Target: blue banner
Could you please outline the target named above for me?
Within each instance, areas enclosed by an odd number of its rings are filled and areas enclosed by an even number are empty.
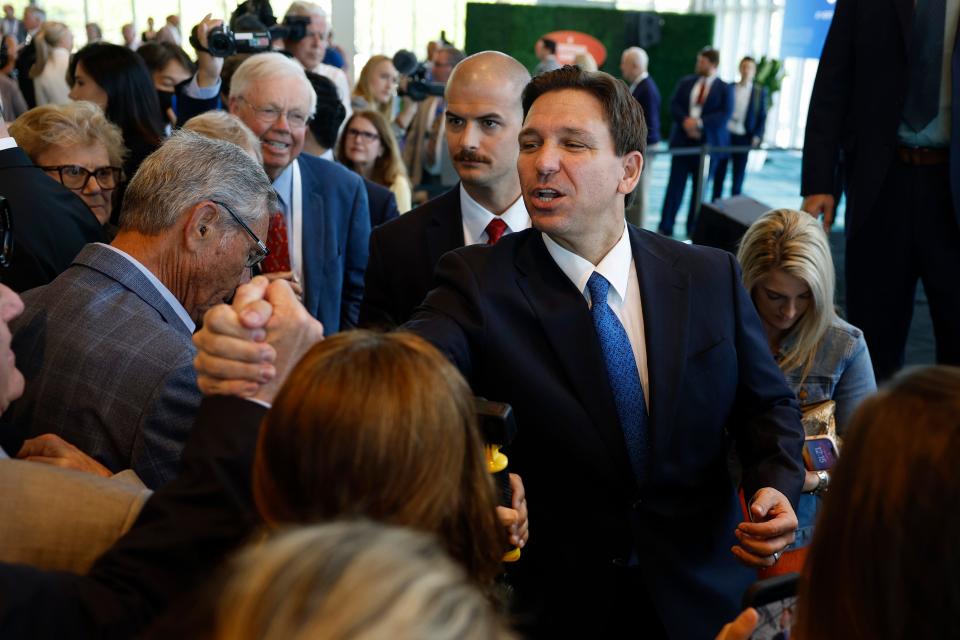
[[[786,4],[781,52],[780,57],[819,58],[822,50],[829,27],[833,17],[836,0],[787,0]]]

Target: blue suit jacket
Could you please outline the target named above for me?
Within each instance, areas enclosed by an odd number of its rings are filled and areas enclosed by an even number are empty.
[[[11,323],[13,351],[26,380],[26,392],[3,417],[14,422],[13,432],[28,437],[54,432],[115,472],[132,467],[148,487],[157,488],[173,478],[179,469],[179,459],[201,399],[192,362],[195,353],[189,329],[142,272],[122,256],[102,245],[86,245],[69,268],[50,284],[22,294],[26,309],[22,316]]]
[[[641,105],[648,128],[647,145],[658,143],[662,139],[660,115],[661,95],[653,77],[648,75],[644,80],[640,82],[634,90],[632,95]]]
[[[732,255],[706,247],[685,245],[630,226],[629,231],[643,306],[650,389],[650,466],[644,487],[634,481],[598,341],[584,297],[554,262],[536,229],[510,234],[494,246],[469,246],[449,252],[439,260],[433,289],[416,315],[404,328],[420,334],[448,354],[470,382],[475,394],[513,405],[519,432],[508,453],[512,470],[522,475],[530,504],[536,506],[537,532],[510,573],[522,604],[536,611],[543,635],[588,636],[614,596],[613,566],[636,550],[649,595],[672,638],[708,638],[739,612],[741,592],[757,577],[731,555],[735,526],[744,518],[727,465],[728,447],[735,443],[743,468],[742,481],[747,497],[763,486],[776,487],[796,503],[804,477],[801,455],[803,435],[797,403],[768,349],[765,334]]]
[[[303,268],[306,287],[304,301],[307,310],[323,323],[327,334],[354,327],[358,322],[368,250],[371,225],[366,189],[361,177],[341,165],[306,154],[301,154],[297,160],[301,170],[303,197]]]
[[[747,135],[752,138],[756,137],[762,140],[764,136],[767,116],[767,88],[754,84],[752,90],[750,99],[744,121],[744,127]]]
[[[702,140],[689,139],[681,125],[682,121],[690,115],[690,94],[700,77],[692,74],[684,77],[679,81],[671,100],[671,114],[674,120],[669,141],[671,147],[698,146],[705,144],[712,146],[729,146],[730,140],[727,125],[732,114],[734,105],[732,87],[718,78],[714,80],[704,103],[701,118],[703,123]],[[714,157],[723,157],[729,154],[714,154]]]

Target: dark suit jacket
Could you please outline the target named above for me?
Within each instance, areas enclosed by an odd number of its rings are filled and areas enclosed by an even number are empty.
[[[29,108],[33,108],[37,106],[33,80],[29,74],[30,68],[35,64],[37,55],[35,43],[32,41],[20,50],[15,65],[18,74],[18,84]],[[24,28],[23,37],[25,40],[27,34]]]
[[[879,188],[894,160],[898,143],[897,136],[907,92],[909,52],[914,4],[912,0],[838,0],[820,61],[809,108],[805,134],[801,191],[803,195],[834,193],[837,168],[842,150],[848,199],[846,214],[847,233],[854,234],[866,221],[866,215],[875,204]],[[955,214],[960,224],[960,135],[954,127],[950,145],[950,181]],[[952,58],[952,122],[960,124],[960,48],[955,47]]]
[[[368,254],[371,222],[366,190],[360,176],[338,164],[302,153],[297,160],[301,168],[303,199],[303,268],[306,287],[304,303],[308,311],[322,323],[327,334],[357,326]]]
[[[259,524],[251,493],[251,468],[260,422],[266,410],[253,402],[227,397],[204,398],[182,458],[180,475],[149,498],[131,530],[97,561],[87,576],[42,571],[28,566],[0,564],[0,638],[62,638],[67,637],[132,638],[177,599],[188,597]]]
[[[408,320],[431,288],[436,264],[444,253],[464,245],[459,185],[379,228],[373,230],[370,240],[370,257],[366,275],[364,296],[360,311],[360,324],[367,327],[394,327]]]
[[[732,87],[718,77],[713,82],[703,105],[701,119],[703,123],[702,138],[697,141],[687,136],[681,125],[682,121],[690,115],[690,95],[700,76],[692,74],[680,79],[671,100],[671,114],[674,120],[669,141],[671,147],[698,146],[705,144],[711,146],[728,146],[730,141],[729,132],[727,126],[734,107],[732,91]],[[729,154],[712,154],[718,159]]]
[[[366,189],[370,212],[371,229],[399,217],[399,212],[394,194],[388,188],[364,178],[364,185]]]
[[[521,602],[536,609],[543,634],[588,637],[615,596],[611,570],[636,550],[646,589],[672,638],[709,638],[740,611],[740,595],[757,574],[739,565],[729,550],[736,542],[733,533],[743,514],[726,463],[729,445],[735,443],[743,466],[743,487],[748,497],[764,485],[779,489],[795,503],[804,479],[801,457],[803,435],[797,403],[768,349],[765,334],[732,255],[717,250],[679,243],[630,226],[629,230],[642,301],[650,383],[649,458],[648,482],[639,488],[634,480],[598,340],[584,298],[548,254],[540,233],[532,229],[508,235],[493,247],[473,246],[447,253],[437,267],[436,286],[405,329],[421,334],[447,354],[470,381],[474,394],[512,404],[520,432],[508,452],[511,468],[523,477],[536,531],[512,574]]]
[[[68,267],[85,244],[105,240],[103,229],[93,214],[79,197],[37,168],[19,147],[0,151],[0,195],[6,197],[11,207],[14,231],[14,253],[11,267],[0,272],[3,283],[18,292],[47,284]]]
[[[745,116],[744,123],[746,134],[752,138],[756,137],[762,140],[764,136],[767,116],[767,88],[754,84],[752,88],[751,96]]]
[[[648,76],[637,85],[632,94],[641,106],[648,128],[647,145],[658,143],[662,138],[660,116],[661,94],[652,76]]]
[[[156,489],[177,475],[180,456],[201,399],[192,362],[195,353],[190,330],[139,269],[107,246],[92,244],[83,249],[72,266],[50,284],[23,294],[26,311],[10,324],[13,350],[27,383],[24,394],[2,418],[12,422],[14,432],[31,437],[55,432],[115,473],[131,467],[149,488]]]

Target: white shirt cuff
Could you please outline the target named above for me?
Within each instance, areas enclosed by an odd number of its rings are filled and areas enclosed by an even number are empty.
[[[197,73],[194,76],[184,89],[184,94],[189,97],[200,100],[208,100],[214,98],[219,94],[221,86],[221,80],[218,78],[215,84],[208,87],[200,87],[197,80]]]
[[[4,150],[18,147],[16,140],[13,137],[9,136],[7,137],[0,138],[0,150]]]

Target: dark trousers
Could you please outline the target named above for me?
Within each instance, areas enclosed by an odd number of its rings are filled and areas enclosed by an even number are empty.
[[[738,153],[731,153],[729,161],[732,166],[733,179],[731,195],[741,195],[749,151]],[[718,200],[722,198],[723,185],[727,174],[728,160],[726,157],[717,160],[717,168],[713,180],[713,189],[712,200]],[[751,146],[752,139],[750,135],[731,134],[730,146]]]
[[[922,280],[929,304],[936,342],[936,359],[938,363],[960,366],[960,228],[952,204],[947,165],[919,167],[905,165],[896,160],[882,183],[877,201],[871,211],[857,212],[855,196],[851,199],[847,225],[846,275],[848,320],[864,332],[878,383],[888,379],[903,366],[906,341],[913,313],[917,279]]]
[[[691,196],[686,226],[687,238],[692,237],[695,228],[697,214],[699,210],[700,203],[695,196],[702,179],[699,169],[699,155],[674,155],[671,160],[671,168],[658,231],[665,235],[672,236],[676,216],[683,198],[688,178],[692,176],[693,191]],[[710,160],[707,180],[711,180],[716,169],[716,164],[715,160]]]

